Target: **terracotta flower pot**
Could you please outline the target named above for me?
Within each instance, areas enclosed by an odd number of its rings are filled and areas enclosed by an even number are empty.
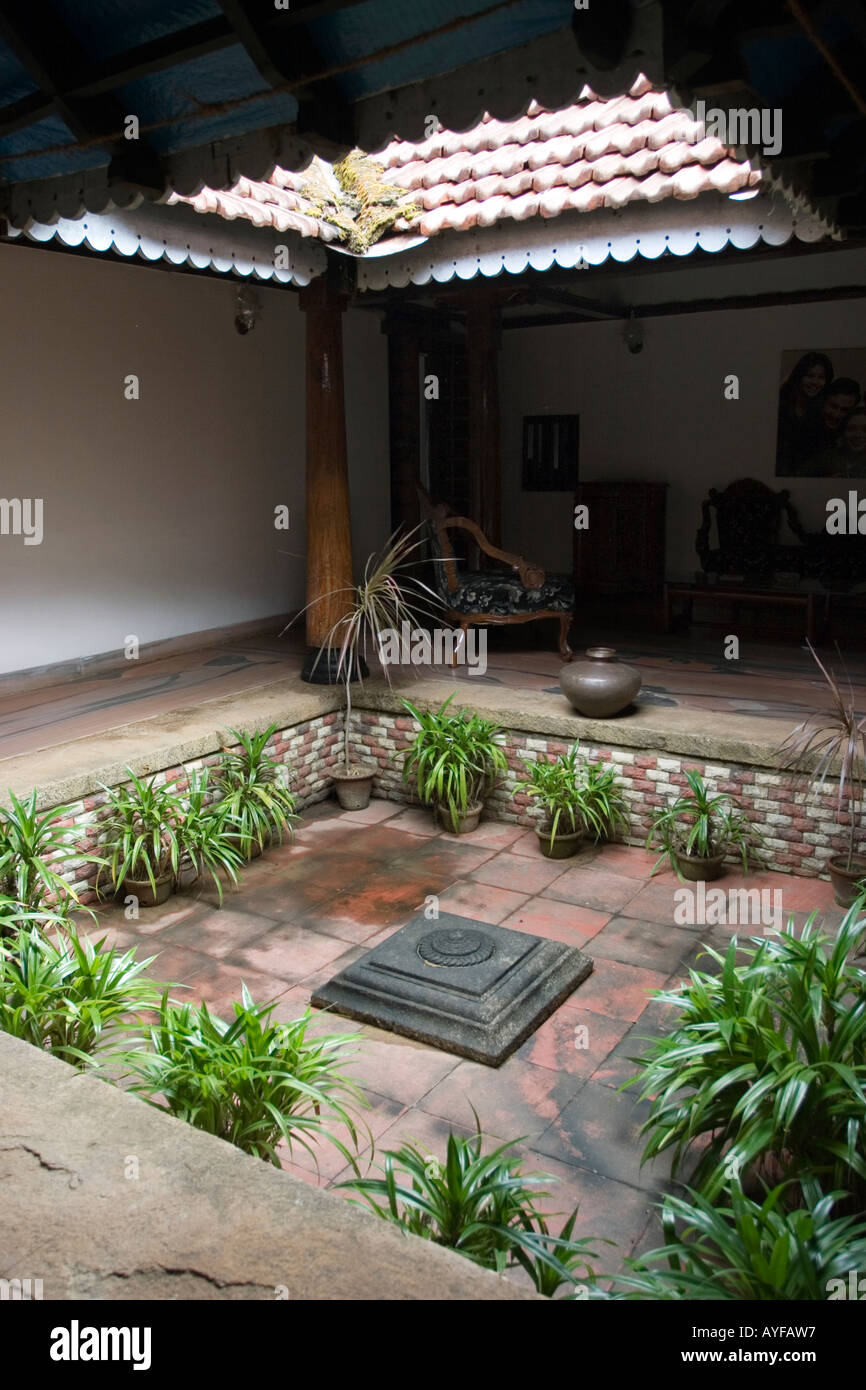
[[[723,874],[724,854],[704,858],[675,852],[676,865],[682,878],[692,882],[707,881],[719,878]]]
[[[562,666],[559,677],[561,688],[574,709],[587,718],[604,718],[619,714],[631,704],[641,688],[642,678],[637,668],[617,660],[615,649],[608,647],[594,647],[587,650],[585,658]]]
[[[857,885],[860,880],[866,879],[866,856],[854,855],[850,869],[847,865],[847,856],[834,856],[828,861],[827,866],[833,888],[834,900],[838,906],[845,908],[851,907],[859,895]]]
[[[440,825],[447,833],[464,834],[474,831],[478,826],[483,808],[483,804],[479,802],[477,805],[467,807],[466,811],[457,815],[457,824],[456,829],[452,819],[451,814],[447,807],[437,806],[436,813]]]
[[[377,771],[361,764],[351,764],[347,767],[340,764],[331,774],[334,783],[338,801],[342,809],[354,811],[365,809],[368,805],[371,797],[373,781]]]
[[[172,893],[173,875],[164,875],[155,878],[155,891],[148,879],[141,880],[130,878],[125,878],[121,886],[121,893],[124,898],[131,895],[137,898],[140,907],[151,907],[164,903]]]
[[[541,852],[545,857],[558,860],[568,858],[577,854],[585,841],[585,832],[581,830],[567,834],[558,831],[552,843],[550,829],[546,827],[535,827]]]

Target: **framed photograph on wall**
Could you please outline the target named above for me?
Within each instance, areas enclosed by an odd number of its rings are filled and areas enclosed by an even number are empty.
[[[538,415],[523,417],[522,487],[524,491],[573,491],[578,481],[579,415]]]
[[[776,476],[792,477],[860,478],[866,475],[866,352],[865,348],[793,350],[781,352],[781,362],[776,455]]]

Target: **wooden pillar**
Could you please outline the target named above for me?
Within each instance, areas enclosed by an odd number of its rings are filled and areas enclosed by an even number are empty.
[[[388,316],[383,323],[383,331],[388,335],[389,419],[391,471],[391,531],[401,526],[409,530],[418,524],[419,511],[416,487],[420,480],[422,406],[420,384],[421,325],[410,318]]]
[[[306,314],[306,505],[307,603],[306,636],[309,647],[321,648],[333,626],[346,614],[353,579],[345,413],[342,322],[347,300],[320,276],[300,292],[300,306]]]
[[[473,516],[493,545],[501,543],[501,489],[499,399],[498,383],[499,309],[497,303],[482,291],[471,294],[466,312],[469,413],[469,461],[471,472]]]

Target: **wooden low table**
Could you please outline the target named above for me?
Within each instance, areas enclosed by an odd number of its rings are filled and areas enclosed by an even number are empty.
[[[817,641],[819,608],[821,628],[826,626],[829,595],[802,590],[779,589],[721,583],[712,585],[695,582],[669,582],[665,584],[664,605],[664,622],[667,633],[673,630],[673,606],[678,601],[683,604],[688,624],[692,622],[693,605],[695,600],[717,607],[724,606],[732,608],[735,616],[738,606],[773,606],[802,609],[805,616],[805,634],[811,642]]]

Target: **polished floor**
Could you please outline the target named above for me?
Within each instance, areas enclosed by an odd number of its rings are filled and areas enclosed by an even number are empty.
[[[287,637],[258,637],[197,650],[94,677],[85,676],[27,693],[4,692],[0,677],[0,760],[30,753],[171,711],[232,695],[300,673],[304,651],[300,633]],[[639,666],[644,680],[637,704],[797,719],[826,703],[825,686],[809,650],[794,643],[769,643],[743,638],[738,660],[725,660],[723,636],[677,634],[667,635],[630,633],[615,639],[620,657]],[[466,666],[415,667],[414,672],[450,683],[455,679],[468,689],[494,685],[557,693],[561,661],[556,651],[541,644],[551,636],[541,627],[489,632],[485,670],[472,671]],[[866,707],[866,654],[845,652],[844,657],[822,648],[822,656],[849,673],[859,707]],[[604,631],[596,628],[581,634],[578,650],[606,640]],[[394,679],[410,694],[414,668],[397,667]]]
[[[187,986],[174,997],[199,1001],[226,1018],[245,983],[258,1003],[274,1000],[280,1021],[300,1016],[318,986],[404,925],[436,895],[440,910],[574,945],[594,958],[594,972],[498,1070],[363,1025],[352,1070],[370,1105],[364,1116],[376,1146],[364,1143],[360,1167],[375,1172],[383,1151],[412,1139],[440,1162],[450,1131],[471,1132],[473,1106],[490,1144],[517,1139],[528,1169],[551,1174],[549,1207],[556,1231],[576,1203],[580,1209],[576,1233],[614,1242],[599,1246],[598,1270],[613,1272],[627,1255],[660,1243],[655,1203],[672,1184],[664,1161],[642,1167],[639,1128],[647,1109],[619,1087],[637,1070],[632,1059],[670,1025],[674,1010],[653,999],[653,992],[674,985],[702,955],[703,944],[724,950],[734,928],[673,926],[676,879],[669,872],[649,880],[653,856],[621,844],[589,849],[573,860],[549,861],[541,856],[534,833],[505,823],[485,822],[465,838],[436,831],[429,812],[375,799],[365,812],[344,813],[328,802],[306,811],[293,844],[271,850],[244,870],[242,887],[217,911],[214,895],[176,897],[128,922],[121,907],[102,908],[92,933],[155,959],[147,972],[154,978]],[[763,872],[750,875],[746,886],[779,891],[783,919],[816,911],[829,928],[840,920],[828,883]],[[296,1147],[285,1154],[284,1167],[306,1182],[332,1187],[351,1174],[339,1150],[319,1142],[313,1156]],[[313,1027],[324,1032],[356,1031],[359,1026],[332,1014],[320,1014]]]

